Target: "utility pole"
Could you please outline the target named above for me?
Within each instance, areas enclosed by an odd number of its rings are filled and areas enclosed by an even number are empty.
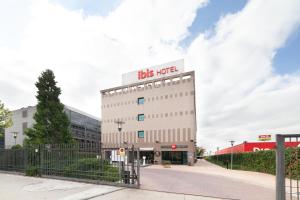
[[[233,159],[233,146],[235,141],[232,140],[228,142],[232,143],[231,144],[231,169],[232,171]]]
[[[122,125],[126,123],[120,120],[115,121],[116,125],[117,123],[119,134],[119,148],[121,148],[121,143],[122,145],[121,138]]]

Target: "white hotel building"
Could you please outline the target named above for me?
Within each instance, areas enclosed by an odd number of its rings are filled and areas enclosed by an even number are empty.
[[[164,64],[141,70],[124,74],[122,78],[123,84],[122,86],[101,90],[102,102],[102,124],[101,128],[102,138],[102,147],[117,149],[120,147],[129,147],[134,146],[140,148],[141,156],[146,156],[147,162],[160,164],[164,161],[169,161],[174,164],[193,164],[195,159],[196,131],[197,133],[196,118],[195,93],[195,75],[193,71],[189,72],[183,72],[183,60],[180,60]],[[124,122],[121,133],[118,132],[116,121],[120,121]],[[108,152],[105,156],[110,156]]]

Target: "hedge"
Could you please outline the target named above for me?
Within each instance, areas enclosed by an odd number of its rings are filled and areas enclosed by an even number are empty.
[[[234,169],[259,172],[271,174],[276,174],[276,155],[274,150],[270,150],[266,151],[260,151],[245,153],[233,153],[233,169]],[[285,150],[285,155],[286,175],[289,177],[296,178],[297,174],[299,179],[300,171],[300,148],[289,148]],[[221,155],[215,155],[204,158],[208,161],[226,168],[228,163],[228,167],[230,168],[231,154],[225,154]],[[298,150],[298,155],[297,153]]]
[[[88,158],[84,159],[80,159],[76,162],[70,165],[65,167],[63,171],[63,175],[67,177],[82,178],[96,180],[100,180],[114,182],[118,181],[120,178],[119,170],[118,167],[115,167],[110,164],[109,161],[105,160],[99,160],[95,158]]]

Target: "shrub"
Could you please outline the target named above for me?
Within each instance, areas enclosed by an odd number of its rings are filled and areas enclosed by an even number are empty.
[[[11,149],[16,149],[14,150],[22,149],[22,146],[19,144],[17,144],[13,146],[12,145]]]
[[[164,167],[165,168],[170,168],[171,166],[171,161],[167,160],[163,160],[162,163],[162,164]]]
[[[40,170],[39,170],[37,166],[29,166],[27,167],[26,167],[25,171],[25,175],[28,176],[41,176]]]
[[[271,174],[276,174],[276,155],[274,150],[270,150],[266,151],[260,151],[245,153],[233,153],[233,169],[238,169],[242,170],[259,172]],[[300,161],[297,162],[297,150],[300,156],[300,148],[297,149],[293,148],[289,148],[285,150],[285,155],[286,175],[290,177],[296,177],[297,172],[300,168]],[[225,154],[221,155],[216,155],[207,157],[204,159],[221,166],[226,167],[227,162],[229,167],[230,167],[231,154]]]
[[[83,178],[95,180],[101,180],[114,182],[119,180],[120,176],[118,168],[111,165],[108,161],[104,160],[100,160],[95,158],[83,158],[85,159],[80,159],[72,164],[65,167],[63,172],[64,176],[79,178]]]

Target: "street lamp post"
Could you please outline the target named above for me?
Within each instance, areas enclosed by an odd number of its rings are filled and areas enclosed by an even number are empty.
[[[14,165],[12,166],[16,167],[16,159],[17,161],[16,156],[16,149],[14,149]],[[16,145],[16,140],[18,132],[12,132],[14,140],[15,140],[15,147]]]
[[[117,123],[119,134],[119,146],[121,149],[121,143],[122,145],[121,138],[122,125],[126,123],[120,120],[115,121],[116,125]]]
[[[114,122],[117,124],[119,133],[119,148],[121,148],[121,137],[122,125],[126,122],[120,121],[122,120],[118,120]],[[122,176],[121,174],[124,174],[124,166],[122,161],[121,160],[121,155],[119,151],[119,160],[118,158],[119,162],[120,167],[119,165],[119,171],[120,173],[119,172],[120,177],[119,177],[122,182],[121,178]]]
[[[235,141],[232,140],[228,142],[232,143],[231,144],[231,169],[232,171],[233,161],[233,146]]]
[[[18,132],[11,132],[13,133],[13,137],[15,141],[15,146],[16,144],[16,140]]]

